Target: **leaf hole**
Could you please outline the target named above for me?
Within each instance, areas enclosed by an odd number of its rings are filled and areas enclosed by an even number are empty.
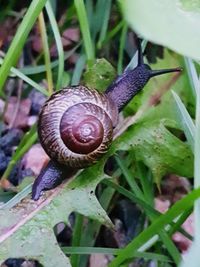
[[[54,233],[56,237],[58,243],[62,245],[70,246],[71,245],[72,233],[72,227],[70,223],[71,217],[71,213],[69,216],[69,224],[64,223],[66,222],[61,222],[55,225],[54,228]]]
[[[17,267],[28,266],[37,267],[41,267],[44,265],[42,265],[37,261],[32,259],[28,260],[23,258],[9,258],[0,266],[9,267]]]
[[[112,176],[112,175],[115,171],[117,168],[115,160],[113,156],[111,156],[111,158],[110,156],[104,166],[104,170],[105,174],[110,175],[108,176]]]
[[[174,128],[169,126],[165,126],[165,127],[169,132],[175,136],[180,140],[182,141],[186,141],[186,137],[183,131],[179,129]]]
[[[143,225],[145,223],[143,220],[142,212],[140,210],[137,205],[136,205],[126,198],[121,197],[117,199],[116,205],[113,206],[111,211],[109,214],[110,219],[114,223],[115,227],[115,231],[112,230],[104,226],[102,226],[99,234],[97,238],[96,245],[99,246],[109,247],[116,248],[121,247],[126,245],[137,235],[139,230]]]

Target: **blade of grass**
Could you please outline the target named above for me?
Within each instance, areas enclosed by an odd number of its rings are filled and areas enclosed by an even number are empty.
[[[94,61],[95,57],[94,47],[92,42],[89,28],[87,16],[85,6],[83,0],[74,0],[75,5],[79,21],[82,35],[85,49],[86,54],[87,58],[89,64]]]
[[[193,152],[194,152],[194,142],[195,126],[192,119],[185,106],[178,95],[173,91],[172,90],[172,94],[176,103],[177,107],[177,111],[180,123],[181,123],[183,129],[189,144]]]
[[[24,44],[30,31],[32,28],[37,18],[45,4],[47,0],[33,0],[30,5],[25,15],[23,20],[18,29],[16,34],[15,35],[7,53],[4,61],[0,69],[0,78],[1,76],[0,83],[0,95],[3,95],[3,87],[6,80],[9,74],[10,70],[10,68],[16,64],[19,58]]]
[[[0,209],[5,205],[2,203],[5,203],[11,200],[15,195],[15,193],[10,191],[5,192],[4,190],[0,189],[0,200],[1,204],[0,205]]]
[[[103,179],[103,183],[108,186],[113,188],[114,189],[119,193],[123,195],[134,203],[138,204],[144,210],[148,217],[154,220],[159,218],[159,217],[163,214],[153,208],[149,203],[144,201],[144,200],[137,197],[134,194],[123,187],[109,180],[105,179],[104,181]],[[185,231],[181,228],[180,227],[179,232],[186,236],[188,239],[193,240],[193,237],[191,236],[187,233],[185,235]],[[176,222],[171,222],[170,224],[171,226],[175,226],[176,224]]]
[[[161,217],[161,213],[160,213],[151,206],[150,207],[149,202],[145,202],[141,199],[134,196],[131,192],[116,184],[111,181],[107,180],[102,181],[107,185],[112,187],[113,188],[118,192],[128,198],[135,203],[136,203],[142,208],[143,208],[146,214],[152,222],[157,218]],[[169,253],[175,261],[176,262],[180,260],[180,256],[178,250],[169,237],[170,235],[174,233],[172,229],[177,230],[177,223],[172,221],[169,226],[168,224],[165,229],[166,230],[162,229],[160,232],[158,228],[158,232],[155,234],[159,234],[160,237],[163,242]],[[151,247],[157,242],[159,237],[155,235],[141,247],[141,251],[143,251],[150,248]],[[190,240],[192,240],[192,237],[179,226],[179,227],[178,231],[188,238]],[[169,234],[166,231],[170,230]]]
[[[195,132],[193,133],[194,143],[194,188],[199,188],[200,186],[200,163],[199,165],[200,159],[200,81],[198,77],[197,71],[195,67],[194,62],[190,59],[186,58],[187,68],[191,83],[196,96],[196,104],[195,121],[195,125],[196,126],[191,129]],[[197,200],[194,207],[195,221],[195,240],[196,244],[199,243],[198,247],[199,245],[200,247],[200,219],[199,221],[200,215],[200,201],[198,200]]]
[[[91,24],[92,24],[94,20],[94,15],[95,17],[94,12],[94,1],[92,0],[86,0],[85,2],[85,6],[86,10],[87,18],[90,29],[91,29]]]
[[[44,94],[44,95],[49,96],[49,94],[47,90],[42,87],[37,83],[28,77],[23,73],[19,70],[13,67],[11,67],[10,72],[14,74],[16,76],[20,78],[28,84],[33,87],[37,90]],[[4,63],[3,62],[3,59],[0,58],[0,64]]]
[[[80,245],[81,237],[83,226],[83,217],[84,219],[83,215],[79,214],[76,214],[75,226],[74,226],[72,242],[72,246],[78,246]],[[73,267],[78,267],[79,265],[79,259],[80,259],[79,255],[74,255],[76,254],[72,255],[71,254],[70,261]]]
[[[95,42],[98,33],[101,31],[104,19],[105,12],[107,5],[108,0],[97,0],[96,3],[95,7],[95,11],[92,22],[90,19],[90,27],[92,35],[93,42],[94,40]]]
[[[98,254],[113,255],[117,255],[121,249],[110,248],[92,247],[62,247],[62,251],[66,254],[89,254],[87,255],[94,254]],[[146,252],[136,252],[134,255],[134,257],[141,258],[143,258],[147,260],[155,260],[163,262],[171,262],[171,261],[167,256],[154,253]]]
[[[122,171],[123,174],[127,181],[127,182],[129,185],[131,189],[134,193],[136,196],[137,197],[143,200],[144,200],[143,198],[143,194],[136,181],[135,180],[135,179],[125,164],[124,161],[123,162],[119,156],[115,156],[115,159],[118,165]]]
[[[26,75],[32,75],[44,72],[46,71],[46,66],[44,65],[40,65],[38,66],[27,66],[24,68],[20,68],[19,71]],[[72,49],[68,52],[67,51],[64,55],[64,60],[67,60],[70,56],[74,54],[74,53],[79,47],[81,43],[78,44]],[[60,61],[56,60],[51,63],[51,67],[52,69],[58,66]]]
[[[194,188],[200,188],[200,139],[200,81],[199,79],[197,84],[195,84],[196,89],[199,89],[195,92],[197,93],[196,98],[196,105],[195,124],[195,132],[194,151]],[[196,249],[196,251],[199,251],[200,245],[200,219],[199,221],[200,215],[200,201],[199,199],[195,201],[194,210],[194,245]],[[200,259],[199,252],[194,254],[195,258],[196,258]]]
[[[170,236],[171,235],[178,230],[179,230],[179,229],[181,226],[191,214],[193,210],[194,209],[188,208],[190,209],[186,209],[179,217],[175,224],[171,226],[171,228],[169,232]],[[190,239],[191,241],[190,237],[191,236],[187,236]],[[186,237],[187,233],[184,234]]]
[[[85,66],[86,58],[84,54],[82,54],[77,61],[75,67],[72,78],[71,83],[71,85],[78,85],[80,81],[83,71]]]
[[[137,184],[131,176],[132,176],[129,171],[127,167],[122,162],[119,158],[115,157],[116,160],[122,170],[122,172],[126,178],[128,182],[132,184],[132,189],[135,194],[139,199],[144,201],[152,206],[153,201],[151,199],[151,194],[146,194],[146,189],[144,196]],[[161,239],[165,246],[176,263],[178,263],[180,260],[180,255],[177,249],[165,231],[161,230],[163,231],[158,232]],[[148,212],[148,216],[152,222],[155,218],[155,215]],[[141,172],[140,176],[144,176],[142,169]],[[148,185],[150,184],[146,183],[146,187],[150,186]],[[153,212],[153,207],[152,210]]]
[[[58,76],[56,84],[56,90],[58,90],[61,88],[62,82],[62,78],[64,70],[64,54],[62,42],[61,37],[60,35],[58,26],[54,15],[50,2],[48,1],[45,6],[50,22],[54,34],[56,45],[57,45],[58,57],[59,64],[58,67]]]
[[[175,203],[166,213],[162,215],[140,234],[121,251],[118,255],[108,266],[111,267],[117,267],[127,259],[127,258],[132,257],[133,253],[139,249],[151,238],[158,233],[158,231],[162,230],[164,227],[175,219],[183,212],[187,209],[191,208],[196,200],[200,197],[200,188],[198,188],[189,193],[188,195]]]
[[[146,169],[143,163],[139,162],[137,162],[139,169],[138,171],[142,187],[144,194],[144,198],[145,202],[154,207],[154,199],[152,181],[153,181],[152,174],[149,170]],[[172,258],[177,265],[180,262],[181,258],[181,257],[180,253],[168,234],[163,228],[161,231],[158,231],[159,236],[164,245]],[[153,220],[154,222],[154,215],[153,217],[150,213],[149,217],[152,224]]]
[[[52,73],[50,65],[51,64],[50,57],[50,53],[49,48],[47,35],[45,23],[44,19],[43,12],[41,12],[38,17],[39,27],[42,43],[44,54],[45,63],[46,69],[46,75],[47,79],[48,89],[50,96],[53,92],[53,82]]]
[[[140,179],[141,184],[144,195],[144,200],[145,198],[146,203],[149,203],[153,208],[154,204],[154,197],[152,189],[153,189],[152,182],[152,176],[150,170],[146,170],[146,169],[143,163],[141,162],[136,162],[137,169],[138,175]]]
[[[56,14],[57,6],[57,0],[48,0],[52,8],[53,13]]]
[[[133,69],[137,66],[138,60],[138,52],[136,51],[133,56],[129,63],[125,69],[125,71],[130,70],[128,69]],[[145,40],[143,40],[141,46],[142,44],[142,51],[143,53],[147,44],[147,41]]]
[[[196,78],[197,73],[194,65],[192,61],[191,62],[192,70],[195,75],[191,76],[192,82],[194,86],[196,94],[196,108],[195,119],[194,152],[194,188],[198,188],[195,190],[199,190],[200,186],[200,163],[199,165],[200,159],[200,83],[199,79]],[[200,247],[200,201],[199,199],[195,201],[194,210],[194,241],[190,249],[181,265],[181,267],[186,267],[188,266],[193,267],[197,267],[198,263],[200,260],[200,255],[199,253]]]
[[[118,59],[117,70],[118,74],[122,74],[123,68],[123,60],[124,50],[126,42],[126,38],[127,34],[128,26],[126,22],[124,22],[121,33],[120,40],[119,48],[119,52],[118,55],[119,53]]]
[[[198,87],[196,99],[196,106],[195,125],[195,135],[194,150],[194,154],[195,158],[194,159],[194,188],[199,188],[200,186],[200,141],[200,80],[198,80],[198,84],[195,85],[196,89],[198,85]],[[195,221],[195,241],[198,247],[200,247],[200,200],[197,200],[195,203],[194,209]]]
[[[106,40],[104,40],[102,45],[104,45],[110,41],[110,40],[114,38],[117,33],[118,35],[119,30],[120,31],[124,24],[124,21],[120,21],[122,22],[119,22],[116,26],[112,28],[113,29],[109,31],[105,39]]]
[[[101,27],[102,13],[102,5],[105,5],[105,0],[97,0],[94,6],[93,18],[92,20],[88,18],[88,21],[90,21],[89,25],[90,27],[91,33],[91,37],[94,42],[96,39],[96,37]]]
[[[110,16],[112,0],[107,0],[104,7],[104,16],[102,20],[102,24],[99,36],[99,39],[97,43],[97,48],[100,49],[101,49],[104,41],[105,40],[108,27],[109,20]]]
[[[189,58],[185,57],[185,61],[186,69],[188,74],[188,78],[189,78],[192,90],[193,96],[196,98],[197,93],[199,89],[198,82],[198,77],[196,69],[193,61]]]
[[[18,154],[23,148],[29,140],[31,137],[32,136],[37,132],[37,124],[34,124],[30,129],[23,137],[20,142],[15,152],[15,154]]]
[[[1,209],[10,209],[20,202],[23,199],[30,193],[31,193],[32,187],[32,183],[27,186],[21,191],[17,194],[11,199],[2,206]]]

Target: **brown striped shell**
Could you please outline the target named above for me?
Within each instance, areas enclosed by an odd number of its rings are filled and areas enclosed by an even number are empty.
[[[118,117],[118,111],[116,105],[107,96],[96,91],[83,86],[76,86],[62,89],[61,91],[55,93],[47,100],[42,109],[39,118],[38,133],[42,145],[47,154],[53,159],[58,162],[74,168],[84,168],[94,163],[107,151],[112,140],[113,129],[116,125]]]

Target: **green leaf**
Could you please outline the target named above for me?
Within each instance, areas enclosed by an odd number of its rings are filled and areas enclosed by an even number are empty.
[[[81,172],[76,178],[71,180],[69,184],[61,186],[46,194],[45,198],[40,199],[37,203],[27,198],[11,209],[0,209],[0,216],[1,223],[0,230],[0,264],[8,257],[23,257],[36,259],[45,266],[70,266],[69,262],[60,249],[55,238],[53,230],[54,226],[59,222],[63,222],[67,223],[67,219],[71,212],[75,211],[96,220],[109,227],[113,227],[111,222],[106,213],[100,205],[94,194],[97,185],[105,176],[103,168],[107,158],[118,150],[128,150],[133,149],[138,160],[142,160],[152,171],[157,181],[161,180],[161,176],[168,172],[177,173],[189,177],[192,173],[192,154],[188,146],[167,130],[166,126],[177,127],[173,121],[163,120],[137,124],[132,127],[117,140],[113,144],[108,154],[97,164]]]
[[[101,59],[97,59],[95,63],[91,66],[90,65],[84,75],[84,81],[86,85],[90,88],[94,88],[102,92],[103,91],[109,86],[116,76],[116,72],[114,68],[108,61],[103,58]]]
[[[65,256],[61,250],[56,240],[54,233],[54,226],[60,222],[64,222],[67,223],[67,219],[71,212],[75,211],[98,221],[108,227],[114,228],[113,227],[112,223],[96,198],[95,191],[96,186],[105,176],[103,169],[104,162],[102,161],[91,168],[86,169],[67,185],[62,185],[51,192],[46,193],[46,197],[41,199],[37,203],[27,198],[22,202],[11,209],[0,209],[0,218],[1,222],[0,229],[0,264],[9,257],[14,258],[23,257],[36,259],[44,266],[52,267],[57,266],[71,266],[68,259]]]
[[[166,0],[162,1],[158,0],[120,0],[124,13],[125,17],[132,28],[143,37],[148,40],[167,47],[184,55],[186,55],[195,59],[200,60],[200,52],[199,48],[200,38],[199,32],[200,22],[200,1],[182,0]]]
[[[62,250],[67,254],[89,254],[87,255],[94,254],[105,254],[110,255],[108,254],[114,255],[118,253],[121,249],[110,248],[94,247],[63,247]],[[150,259],[155,260],[155,259],[162,262],[172,262],[167,256],[154,253],[146,252],[135,252],[134,255],[134,257],[143,258],[148,260]]]
[[[137,161],[141,161],[150,168],[153,174],[155,180],[158,185],[163,175],[168,173],[172,173],[183,176],[189,177],[193,177],[193,154],[188,144],[185,143],[176,137],[171,131],[178,129],[177,124],[172,120],[168,120],[164,119],[162,120],[158,120],[140,123],[137,124],[129,128],[116,142],[116,144],[119,150],[133,150]]]

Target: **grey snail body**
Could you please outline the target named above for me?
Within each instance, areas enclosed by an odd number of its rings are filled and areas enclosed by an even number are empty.
[[[97,162],[108,150],[112,141],[113,129],[117,124],[118,114],[137,93],[141,91],[150,78],[165,73],[181,71],[179,68],[160,70],[152,70],[148,65],[144,64],[140,46],[139,47],[138,64],[135,69],[126,71],[115,79],[113,83],[108,87],[104,94],[98,92],[81,85],[73,87],[67,87],[55,93],[47,100],[42,109],[39,116],[38,131],[40,141],[44,149],[51,159],[49,163],[36,179],[33,185],[32,192],[32,198],[35,200],[39,199],[41,192],[53,188],[62,182],[64,178],[69,177],[75,170],[87,167]]]

